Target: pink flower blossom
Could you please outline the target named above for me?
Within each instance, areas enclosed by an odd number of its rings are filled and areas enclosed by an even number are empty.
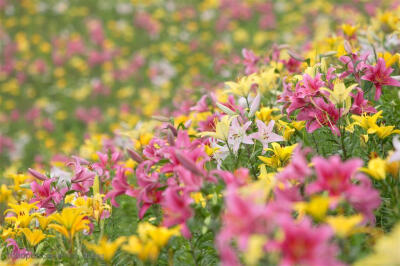
[[[314,165],[317,177],[316,181],[310,184],[306,189],[307,193],[312,194],[321,191],[328,191],[330,196],[338,196],[347,191],[352,187],[351,179],[357,171],[363,164],[362,159],[352,159],[342,162],[338,155],[334,155],[327,159],[320,157],[315,157],[312,161]]]
[[[375,222],[375,218],[373,210],[379,207],[381,203],[381,199],[378,191],[373,187],[371,182],[369,178],[363,174],[359,173],[353,178],[360,183],[357,185],[353,185],[346,193],[346,198],[353,207],[358,211],[362,213],[366,221],[373,223]]]
[[[352,105],[350,109],[350,112],[357,115],[361,115],[364,113],[375,113],[377,112],[375,108],[371,105],[369,101],[364,98],[364,93],[361,89],[357,88],[357,94],[351,94],[354,100]]]
[[[137,197],[137,192],[134,190],[132,186],[128,184],[126,174],[126,169],[121,166],[118,166],[117,169],[116,174],[112,181],[112,190],[107,193],[106,195],[106,199],[111,198],[111,202],[115,207],[119,207],[119,205],[116,201],[115,198],[123,194],[133,197]]]
[[[333,232],[329,226],[325,226],[313,227],[311,222],[308,218],[298,222],[288,218],[282,225],[284,239],[279,243],[279,247],[282,254],[281,266],[302,265],[317,266],[324,265],[328,266],[339,265],[343,264],[336,260],[337,247],[329,242],[333,236]]]
[[[371,81],[369,82],[375,83],[374,84],[376,88],[375,93],[375,98],[373,99],[377,100],[380,98],[382,91],[382,86],[386,85],[400,87],[400,81],[395,80],[395,79],[390,77],[390,75],[393,71],[394,69],[390,67],[386,67],[386,64],[383,58],[379,58],[376,65],[375,66],[367,65],[367,69],[365,73],[361,78],[364,80]]]
[[[274,142],[282,141],[284,140],[282,136],[280,136],[273,132],[273,130],[275,122],[274,120],[271,120],[267,126],[263,121],[256,119],[256,124],[258,128],[258,132],[251,134],[250,137],[256,139],[262,143],[264,149],[267,149],[269,143]],[[265,152],[263,149],[263,154]]]
[[[62,200],[65,194],[68,190],[68,188],[63,188],[58,190],[52,185],[55,179],[46,179],[41,185],[34,181],[31,184],[31,188],[34,195],[30,202],[38,202],[37,207],[46,209],[46,214],[50,214],[56,211],[57,206]]]
[[[243,59],[244,57],[243,63],[246,67],[245,70],[245,74],[248,75],[249,75],[258,71],[257,65],[256,65],[259,60],[259,57],[254,54],[251,50],[243,49],[242,48],[242,53]]]
[[[301,110],[297,117],[298,121],[299,120],[307,121],[306,126],[307,131],[311,133],[315,131],[315,130],[324,126],[328,126],[335,135],[340,135],[339,129],[336,125],[339,118],[339,111],[333,103],[327,103],[323,98],[319,97],[314,99],[314,104],[306,107]]]
[[[192,209],[190,207],[192,200],[188,194],[184,189],[177,187],[168,187],[163,194],[164,198],[162,204],[164,216],[163,224],[168,227],[176,225],[182,225],[182,233],[186,238],[190,238],[191,236],[186,224],[187,220],[192,217],[193,213]]]

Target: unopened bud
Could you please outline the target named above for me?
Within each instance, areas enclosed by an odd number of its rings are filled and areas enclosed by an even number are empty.
[[[141,156],[135,151],[130,149],[127,149],[127,151],[131,158],[135,161],[139,163],[143,162],[143,160]]]
[[[29,168],[28,171],[32,176],[40,180],[44,181],[48,179],[46,176],[37,171],[33,169]]]

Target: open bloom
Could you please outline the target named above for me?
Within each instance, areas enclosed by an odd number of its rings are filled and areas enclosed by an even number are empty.
[[[90,220],[86,219],[86,215],[81,212],[83,211],[79,208],[73,208],[64,208],[61,213],[55,213],[51,215],[51,218],[55,223],[50,224],[48,227],[57,231],[62,234],[68,239],[72,242],[73,239],[76,233],[83,230],[89,230],[89,226]]]
[[[232,120],[232,124],[229,131],[228,140],[228,144],[231,146],[234,153],[237,153],[240,147],[241,143],[248,144],[253,144],[252,138],[246,134],[246,130],[247,130],[251,123],[251,121],[246,122],[243,126],[240,125],[237,117]]]
[[[21,229],[26,238],[26,239],[31,246],[35,246],[41,242],[41,241],[47,237],[47,235],[45,234],[40,230],[39,229],[31,230],[28,228],[24,228],[22,229]]]
[[[128,238],[128,243],[123,246],[122,249],[127,252],[137,255],[140,259],[144,261],[149,259],[153,261],[157,259],[161,248],[165,246],[168,242],[171,237],[179,235],[179,227],[169,229],[165,227],[160,226],[158,227],[146,222],[138,224],[138,236],[133,235]]]
[[[375,100],[378,100],[380,98],[382,91],[382,86],[387,85],[393,86],[400,87],[400,82],[390,76],[390,75],[393,71],[394,70],[390,67],[386,67],[385,61],[383,58],[379,58],[376,65],[375,66],[367,65],[367,69],[365,73],[361,78],[368,81],[373,82],[376,88],[375,95]]]
[[[335,259],[337,249],[334,245],[330,243],[330,240],[333,236],[333,232],[329,226],[325,226],[313,227],[311,221],[307,219],[305,219],[298,223],[288,219],[287,221],[282,224],[284,236],[283,241],[279,244],[282,254],[282,258],[281,265],[289,266],[290,265],[308,265],[313,266],[326,265],[343,265]]]
[[[363,164],[362,160],[358,159],[352,159],[345,162],[342,162],[339,156],[332,156],[331,158],[325,159],[321,157],[317,157],[312,160],[313,164],[314,164],[317,176],[317,180],[311,184],[307,188],[307,192],[312,193],[324,190],[328,191],[330,195],[337,196],[346,191],[351,185],[351,178],[355,173]]]
[[[104,237],[100,240],[98,244],[88,243],[90,242],[85,242],[86,247],[90,250],[94,251],[97,255],[101,256],[106,262],[110,262],[111,260],[114,256],[119,247],[126,241],[126,237],[122,236],[113,241],[108,241],[106,237]]]
[[[256,120],[256,123],[258,128],[258,132],[251,134],[250,137],[251,137],[258,140],[262,143],[263,147],[264,150],[268,148],[268,143],[274,142],[283,141],[283,137],[276,134],[273,131],[274,126],[275,122],[276,121],[272,120],[267,125],[263,122],[260,120]]]
[[[323,98],[319,97],[314,99],[313,106],[306,107],[301,110],[297,117],[297,120],[302,120],[307,122],[306,127],[307,131],[310,133],[314,132],[315,130],[324,126],[328,126],[335,135],[340,135],[340,132],[336,124],[339,118],[339,111],[334,104],[325,102]]]

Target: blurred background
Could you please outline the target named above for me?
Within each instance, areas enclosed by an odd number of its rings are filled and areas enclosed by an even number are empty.
[[[0,0],[0,171],[17,171],[33,165],[44,165],[63,161],[66,155],[91,153],[104,143],[105,136],[121,131],[133,131],[139,143],[146,140],[146,135],[140,135],[141,121],[146,121],[153,115],[185,114],[194,103],[204,94],[243,74],[242,48],[252,49],[256,54],[271,53],[277,45],[288,45],[299,51],[309,51],[311,42],[327,37],[328,32],[345,23],[356,25],[363,23],[368,17],[379,13],[380,8],[391,8],[393,1],[283,0],[207,0],[203,1],[185,0],[117,0],[113,1],[75,0]],[[381,20],[390,19],[381,14]]]

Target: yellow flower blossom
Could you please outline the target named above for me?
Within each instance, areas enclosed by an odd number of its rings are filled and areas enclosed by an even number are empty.
[[[259,72],[260,73],[255,73],[255,80],[258,85],[260,92],[264,93],[265,92],[274,89],[276,86],[276,81],[279,76],[275,71],[275,67],[271,67],[271,68],[266,69]]]
[[[276,120],[280,119],[281,115],[274,115],[271,113],[276,112],[280,110],[277,108],[262,107],[260,110],[255,113],[257,118],[260,120],[261,120],[266,123],[267,123],[272,120]]]
[[[9,189],[8,189],[7,185],[3,184],[2,184],[0,188],[0,202],[7,202],[12,196],[12,191]]]
[[[206,201],[204,197],[201,192],[192,192],[190,195],[190,196],[194,201],[196,204],[200,204],[203,208],[206,206]]]
[[[368,166],[366,167],[362,167],[361,170],[374,178],[378,180],[381,180],[386,178],[386,161],[378,157],[373,159],[372,159],[368,162]]]
[[[347,110],[346,114],[347,113],[351,106],[351,99],[350,95],[351,91],[359,84],[353,84],[347,87],[346,86],[343,81],[339,80],[335,80],[334,82],[334,86],[333,90],[331,90],[327,88],[322,88],[322,90],[324,90],[330,93],[329,98],[334,104],[345,104],[345,109]]]
[[[104,237],[100,240],[98,244],[88,243],[90,242],[85,242],[85,244],[88,249],[93,251],[98,255],[103,258],[106,262],[110,262],[114,256],[119,247],[126,241],[126,237],[122,236],[113,241],[108,241],[106,237]]]
[[[344,34],[348,36],[348,37],[352,37],[356,32],[358,28],[357,26],[353,26],[349,24],[342,24],[341,27],[342,31],[343,29]]]
[[[158,227],[146,222],[139,224],[138,229],[138,236],[135,235],[129,236],[128,243],[121,247],[125,251],[136,255],[142,260],[156,260],[161,248],[166,245],[170,238],[179,234],[180,227],[177,227],[170,229],[162,226]]]
[[[378,53],[378,57],[384,59],[386,66],[386,67],[390,67],[397,62],[399,62],[399,57],[400,57],[398,53],[394,54],[392,54],[388,52],[383,52],[385,53]]]
[[[329,197],[321,195],[319,195],[311,198],[310,202],[302,202],[298,203],[295,205],[295,209],[299,212],[299,216],[300,220],[301,218],[304,214],[308,214],[310,215],[317,220],[321,220],[324,219],[329,207],[330,201]]]
[[[244,255],[244,260],[246,263],[246,265],[258,265],[259,260],[262,258],[265,253],[264,250],[264,246],[267,240],[265,236],[261,235],[254,235],[249,238],[248,247],[246,251],[243,255]]]
[[[45,234],[40,230],[38,229],[31,230],[28,228],[23,228],[21,230],[25,236],[26,239],[31,246],[36,246],[40,242],[47,237],[49,236]]]
[[[349,217],[339,215],[337,216],[330,216],[326,218],[326,222],[333,228],[336,234],[340,237],[347,237],[354,233],[355,233],[355,227],[360,224],[363,218],[362,215],[358,214],[357,215],[347,216]]]
[[[381,139],[383,139],[391,135],[392,134],[396,134],[400,133],[400,130],[396,129],[393,129],[396,127],[392,126],[376,126],[374,129],[377,136]]]
[[[36,216],[36,217],[39,223],[41,229],[43,230],[47,229],[47,227],[49,224],[51,220],[50,220],[49,216],[39,215]]]
[[[134,235],[129,237],[128,242],[126,245],[122,246],[122,249],[127,252],[133,254],[137,255],[140,259],[144,261],[149,259],[153,261],[157,259],[159,253],[159,249],[157,245],[152,241],[143,242],[136,236]]]
[[[371,116],[367,115],[362,115],[360,116],[356,115],[352,115],[352,118],[355,122],[355,124],[365,129],[365,131],[366,129],[368,134],[372,134],[376,132],[377,124],[376,124],[378,119],[383,117],[382,114],[383,111],[380,111],[375,114]]]
[[[275,142],[271,144],[272,148],[265,149],[267,150],[265,151],[270,151],[274,154],[270,157],[260,156],[258,156],[259,159],[269,166],[276,169],[284,166],[288,163],[293,151],[297,144],[285,147],[281,147],[281,145]]]
[[[10,227],[6,229],[3,228],[2,232],[0,237],[4,240],[9,239],[7,238],[12,238],[14,237],[16,233],[13,228]]]
[[[86,215],[84,212],[82,215],[82,210],[79,208],[75,208],[69,207],[71,208],[64,208],[61,213],[55,213],[50,216],[52,221],[56,222],[56,224],[50,224],[48,227],[57,231],[63,235],[72,242],[73,239],[76,233],[83,230],[89,230],[88,224],[90,223],[88,219],[85,219]]]
[[[247,97],[251,88],[252,84],[256,84],[257,82],[256,76],[257,75],[253,74],[249,76],[245,76],[239,79],[238,82],[234,82],[230,81],[229,82],[225,82],[225,84],[228,88],[227,92],[230,92],[236,95],[244,97]]]
[[[10,204],[8,205],[12,208],[6,210],[5,213],[13,212],[16,216],[11,216],[4,218],[8,222],[14,223],[15,227],[28,227],[32,219],[37,216],[37,213],[35,213],[31,214],[31,211],[39,208],[36,205],[37,202],[31,203],[22,202],[21,204]]]
[[[398,224],[393,228],[392,232],[380,238],[376,243],[373,249],[373,253],[358,261],[353,266],[376,265],[392,265],[390,266],[400,265],[400,252],[397,251],[400,245],[400,224]]]

